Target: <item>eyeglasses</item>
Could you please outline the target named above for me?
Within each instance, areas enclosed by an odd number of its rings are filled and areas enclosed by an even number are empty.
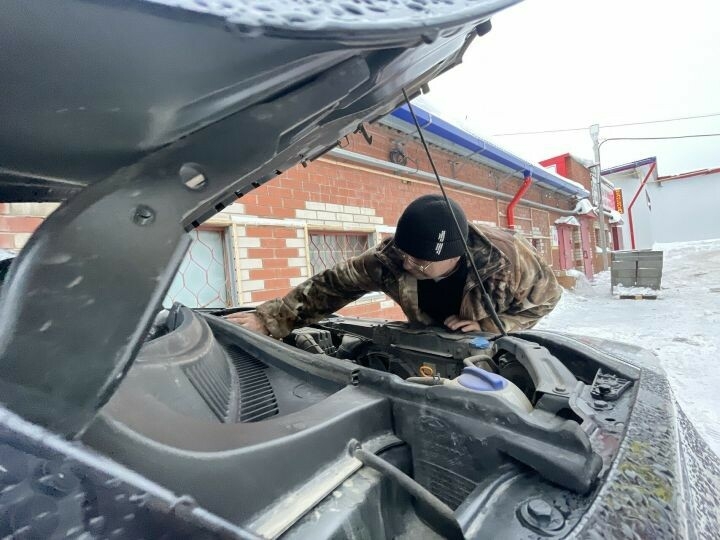
[[[422,273],[426,273],[427,269],[436,261],[431,261],[423,265],[418,263],[414,258],[409,255],[398,249],[398,251],[402,257],[403,261],[409,262],[415,269]]]

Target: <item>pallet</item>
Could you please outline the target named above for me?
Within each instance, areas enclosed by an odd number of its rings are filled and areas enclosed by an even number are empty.
[[[622,294],[618,297],[621,299],[647,300],[656,300],[658,296],[650,294]]]

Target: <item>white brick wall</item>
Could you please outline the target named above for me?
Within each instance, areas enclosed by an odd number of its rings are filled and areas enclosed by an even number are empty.
[[[236,203],[234,203],[230,205],[223,209],[221,213],[234,214],[244,214],[245,212],[245,208],[244,204]]]
[[[31,233],[15,233],[13,238],[14,244],[15,249],[22,249],[32,235]]]
[[[239,262],[239,268],[244,270],[257,269],[263,268],[262,259],[241,259]]]
[[[242,283],[244,293],[245,291],[249,292],[253,291],[262,290],[265,288],[265,284],[264,280],[247,280]]]
[[[303,258],[297,257],[299,258],[289,258],[288,261],[288,266],[291,267],[295,267],[306,268],[307,264],[306,258],[302,257]]]
[[[243,236],[238,236],[236,239],[237,245],[242,248],[256,247],[260,247],[262,241],[258,238],[249,237]]]
[[[8,203],[8,213],[11,215],[25,216],[42,217],[48,217],[59,205],[59,203]]]
[[[317,211],[313,211],[305,210],[298,209],[297,211],[296,209],[296,217],[300,219],[304,219],[311,220],[318,219],[318,213]]]

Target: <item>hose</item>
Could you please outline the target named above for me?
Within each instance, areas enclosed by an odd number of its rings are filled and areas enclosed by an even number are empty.
[[[427,525],[444,538],[453,540],[458,539],[464,539],[464,535],[452,509],[413,479],[395,466],[383,459],[363,449],[357,441],[350,441],[350,453],[365,465],[380,472],[393,480],[416,500],[425,512],[422,516],[427,519]]]
[[[295,345],[299,348],[307,352],[318,354],[323,354],[324,350],[318,344],[314,338],[310,335],[301,333],[296,336],[295,341]]]
[[[429,386],[435,386],[444,384],[443,378],[437,377],[409,377],[404,381],[419,384]]]
[[[472,356],[468,357],[463,360],[464,365],[470,367],[478,367],[487,371],[498,373],[500,369],[490,356],[483,354],[479,354]]]

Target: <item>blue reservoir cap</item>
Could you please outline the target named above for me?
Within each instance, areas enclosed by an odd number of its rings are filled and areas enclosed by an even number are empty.
[[[507,387],[508,381],[503,377],[499,375],[482,369],[477,367],[465,367],[458,379],[459,384],[469,389],[477,391],[494,391],[501,390]]]
[[[486,338],[482,337],[475,337],[470,343],[471,346],[475,348],[482,349],[486,349],[490,347],[490,343]]]

